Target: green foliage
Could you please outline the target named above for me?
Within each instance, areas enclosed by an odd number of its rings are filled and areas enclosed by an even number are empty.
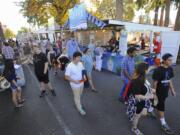
[[[93,2],[96,7],[97,7],[97,11],[94,13],[92,14],[101,19],[115,19],[116,4],[116,1],[114,0],[103,0],[102,2],[97,0]]]
[[[134,0],[124,0],[124,10],[123,8],[124,12],[123,10],[124,15],[123,13],[123,19],[128,21],[132,21],[134,17],[135,13],[135,9],[136,5],[134,2]]]
[[[14,37],[16,36],[13,31],[8,28],[4,31],[4,35],[6,39],[16,38]]]
[[[29,32],[29,29],[25,27],[21,27],[21,28],[18,32],[18,34],[27,33]]]
[[[94,14],[96,16],[101,19],[115,19],[116,15],[116,0],[103,0],[102,2],[100,1],[94,1],[95,6],[96,4],[97,10]],[[134,2],[134,0],[123,0],[123,10],[124,14],[123,15],[123,19],[128,21],[132,21],[133,18],[135,14],[135,6],[136,6]]]
[[[53,17],[55,20],[55,22],[61,25],[62,24],[67,20],[68,16],[68,9],[73,7],[79,0],[25,0],[18,3],[16,4],[21,7],[21,13],[26,17],[28,22],[33,24],[37,24],[38,26],[42,25],[47,26],[48,24],[48,20]]]
[[[152,9],[153,11],[156,7],[160,7],[165,6],[165,0],[136,0],[136,2],[135,2],[137,6],[138,11],[140,9],[145,9],[145,10],[147,13],[151,11]]]

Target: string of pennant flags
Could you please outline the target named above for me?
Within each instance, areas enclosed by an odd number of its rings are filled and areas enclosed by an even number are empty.
[[[87,20],[90,21],[102,29],[103,28],[106,26],[106,25],[107,24],[102,21],[98,19],[94,16],[87,12]]]

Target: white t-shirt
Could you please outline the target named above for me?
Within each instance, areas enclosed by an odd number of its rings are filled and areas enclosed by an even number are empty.
[[[67,66],[66,70],[65,75],[70,77],[71,79],[80,81],[81,79],[82,81],[82,72],[84,69],[84,67],[82,63],[80,61],[77,65],[72,62]],[[85,83],[74,84],[76,83],[70,82],[71,87],[75,87],[76,88],[80,87]]]

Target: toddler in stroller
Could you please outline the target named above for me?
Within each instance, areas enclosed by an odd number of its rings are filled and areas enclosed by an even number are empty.
[[[66,49],[65,47],[62,51],[62,53],[58,58],[57,60],[59,64],[59,66],[62,72],[63,71],[64,71],[67,65],[70,61],[67,54]]]

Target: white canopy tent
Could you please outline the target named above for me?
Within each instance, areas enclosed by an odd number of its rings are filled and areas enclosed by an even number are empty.
[[[137,23],[129,22],[117,20],[108,20],[108,24],[115,25],[120,25],[125,27],[123,28],[127,29],[125,30],[129,32],[138,31],[142,32],[145,31],[159,32],[166,31],[173,31],[173,30],[172,28],[164,27],[157,26],[145,24],[141,24]]]
[[[161,58],[163,54],[167,53],[171,53],[173,56],[173,63],[176,63],[178,53],[180,44],[180,31],[173,31],[173,28],[165,27],[156,26],[145,24],[141,24],[129,22],[122,21],[116,20],[108,20],[108,23],[111,25],[116,25],[123,26],[123,27],[125,31],[122,31],[123,39],[122,37],[122,41],[120,37],[120,48],[123,53],[122,53],[124,56],[127,49],[127,39],[125,41],[125,38],[127,38],[127,35],[125,37],[125,33],[132,32],[150,32],[150,48],[153,44],[153,33],[156,32],[160,32],[160,35],[162,42],[161,56],[160,56]]]

